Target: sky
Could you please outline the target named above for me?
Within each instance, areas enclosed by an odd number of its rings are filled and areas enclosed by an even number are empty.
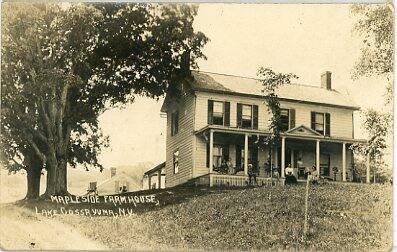
[[[355,63],[359,58],[362,39],[352,31],[356,18],[350,11],[350,5],[344,4],[200,4],[193,28],[204,33],[211,39],[203,50],[208,59],[198,61],[199,69],[204,71],[250,77],[256,77],[257,70],[260,66],[272,68],[275,72],[293,73],[299,76],[297,83],[319,86],[321,74],[326,71],[332,71],[332,87],[341,92],[349,94],[352,98],[362,109],[373,108],[381,111],[384,107],[385,80],[374,78],[363,78],[353,81],[351,77],[351,73]],[[130,165],[140,162],[150,161],[156,164],[165,161],[165,141],[166,119],[160,112],[163,99],[157,101],[142,97],[138,97],[134,103],[126,106],[123,110],[117,109],[109,110],[102,115],[99,120],[104,133],[110,137],[110,148],[104,150],[99,158],[106,168],[122,165]],[[360,115],[355,115],[355,138],[364,138],[365,134],[360,126],[361,120]]]

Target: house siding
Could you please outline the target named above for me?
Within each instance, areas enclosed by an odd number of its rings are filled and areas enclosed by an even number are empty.
[[[307,104],[307,103],[294,102],[280,101],[281,108],[288,108],[295,109],[295,126],[303,125],[310,128],[311,126],[311,112],[330,113],[331,115],[331,137],[352,138],[353,130],[352,115],[354,110],[345,108],[340,108],[331,106]],[[234,95],[226,95],[204,92],[196,92],[196,103],[195,124],[194,126],[195,130],[199,130],[207,125],[207,112],[208,100],[226,101],[230,102],[230,127],[237,127],[237,103],[241,103],[251,105],[257,105],[259,110],[258,119],[258,130],[267,130],[270,118],[271,118],[263,99],[258,98]]]
[[[195,124],[193,129],[198,130],[208,125],[207,119],[208,107],[208,99],[219,101],[226,101],[230,102],[230,127],[237,127],[237,103],[241,103],[251,105],[257,105],[259,109],[258,130],[267,130],[270,117],[267,107],[262,99],[243,96],[226,95],[203,92],[196,92]],[[352,118],[353,110],[351,109],[339,108],[330,106],[306,104],[307,103],[280,101],[281,108],[295,109],[295,126],[303,125],[309,128],[311,127],[311,112],[331,113],[331,137],[352,138],[353,128]],[[194,149],[195,154],[194,159],[195,164],[194,173],[194,177],[206,174],[210,171],[206,165],[206,161],[207,149],[205,139],[196,135]],[[330,153],[330,170],[332,175],[332,167],[336,166],[339,170],[337,179],[341,181],[342,159],[342,150],[341,144],[330,144],[322,143],[322,145],[327,145],[326,149],[319,148],[321,153]],[[304,166],[310,167],[315,164],[315,141],[310,141],[314,148],[308,149],[303,146]],[[262,174],[263,169],[268,153],[268,149],[258,151],[258,160]],[[351,176],[350,168],[352,161],[352,154],[348,149],[346,152],[346,165],[349,179]],[[235,145],[229,145],[229,152],[232,164],[235,164]],[[273,163],[277,165],[277,161],[275,155],[273,155]]]
[[[174,102],[169,105],[167,111],[167,124],[166,147],[166,167],[165,165],[166,173],[166,187],[171,187],[185,182],[192,178],[193,169],[194,161],[193,163],[194,127],[194,96],[192,93],[188,93],[180,98],[179,102]],[[171,113],[177,110],[179,111],[179,129],[178,133],[171,137]],[[174,174],[173,161],[173,155],[176,150],[179,150],[179,169],[178,173]]]

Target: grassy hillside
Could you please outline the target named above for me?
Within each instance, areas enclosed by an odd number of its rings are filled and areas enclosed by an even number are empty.
[[[267,187],[232,190],[192,190],[186,189],[162,191],[159,197],[162,205],[150,211],[144,211],[130,217],[113,218],[99,217],[92,219],[75,216],[60,216],[62,220],[74,226],[88,236],[99,240],[110,248],[134,249],[138,242],[151,249],[166,248],[229,249],[274,249],[288,250],[292,249],[303,250],[385,250],[391,247],[392,224],[391,219],[391,196],[392,186],[386,185],[343,184],[329,184],[313,187],[310,194],[309,220],[310,232],[307,239],[302,239],[304,200],[304,185],[280,187]]]

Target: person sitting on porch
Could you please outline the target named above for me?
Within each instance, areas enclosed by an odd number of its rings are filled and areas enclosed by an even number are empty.
[[[226,162],[226,165],[228,170],[228,174],[235,174],[235,172],[236,172],[234,167],[233,166],[230,158],[228,158]]]
[[[264,164],[264,169],[266,177],[270,177],[271,172],[269,160],[268,162],[267,160]]]
[[[248,171],[249,181],[249,185],[254,185],[253,183],[254,181],[255,185],[257,184],[256,173],[256,171],[255,171],[253,166],[250,162],[248,165]],[[252,180],[253,177],[253,182]]]
[[[273,167],[273,177],[278,178],[280,177],[280,174],[278,170],[278,167]]]
[[[285,170],[287,176],[293,176],[293,167],[292,169],[291,164],[288,164],[288,165]]]
[[[313,168],[314,167],[316,166],[313,166],[311,170],[309,167],[305,167],[305,179],[308,179],[310,174],[311,174],[311,172]]]

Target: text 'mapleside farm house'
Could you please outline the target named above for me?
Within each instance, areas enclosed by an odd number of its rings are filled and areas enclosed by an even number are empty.
[[[268,126],[271,115],[266,106],[262,92],[263,87],[260,81],[256,79],[206,72],[190,71],[189,76],[178,84],[182,95],[178,98],[167,95],[161,109],[167,116],[166,154],[165,169],[165,186],[170,187],[189,182],[212,185],[245,185],[248,174],[248,164],[252,164],[259,172],[257,181],[262,182],[270,177],[268,170],[270,166],[280,171],[280,177],[285,177],[285,169],[288,165],[294,169],[296,177],[304,179],[305,168],[315,166],[321,176],[340,181],[351,181],[353,177],[352,170],[354,160],[353,153],[348,147],[354,143],[365,143],[366,140],[354,139],[354,112],[360,109],[349,97],[332,88],[331,72],[325,72],[321,77],[321,86],[313,86],[297,84],[282,85],[277,91],[280,101],[282,126],[281,141],[278,148],[273,148],[271,161],[268,157],[269,147],[265,145],[260,145],[261,139],[269,134]],[[233,168],[227,172],[219,172],[221,166],[227,159]]]

